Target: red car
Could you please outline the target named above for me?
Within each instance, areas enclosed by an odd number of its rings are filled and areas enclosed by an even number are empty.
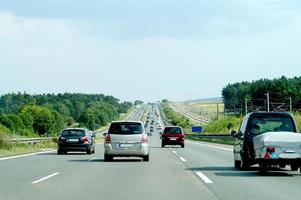
[[[161,147],[164,148],[165,145],[180,145],[183,149],[184,147],[184,133],[182,128],[178,126],[168,126],[166,127],[165,127],[164,131],[161,137],[161,141],[162,141]]]

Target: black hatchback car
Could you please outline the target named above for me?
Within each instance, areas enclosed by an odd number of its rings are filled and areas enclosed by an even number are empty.
[[[85,152],[88,154],[95,153],[95,142],[93,138],[94,137],[88,129],[82,128],[69,128],[63,130],[58,140],[58,143],[57,154],[67,154],[68,151],[80,151]]]

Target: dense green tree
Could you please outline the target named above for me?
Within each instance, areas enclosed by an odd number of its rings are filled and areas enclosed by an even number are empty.
[[[292,98],[292,102],[294,110],[301,110],[301,77],[295,77],[289,79],[283,76],[283,77],[271,80],[267,79],[262,79],[250,82],[245,82],[230,84],[223,88],[222,93],[223,98],[226,109],[244,108],[245,99],[247,98],[253,105],[260,106],[264,108],[267,106],[265,93],[269,92],[270,96],[270,102],[282,102],[288,104],[290,98]]]

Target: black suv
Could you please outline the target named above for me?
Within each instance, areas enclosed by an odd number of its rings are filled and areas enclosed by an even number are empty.
[[[293,117],[290,113],[280,112],[254,112],[245,116],[238,132],[232,131],[231,134],[232,137],[236,138],[233,151],[234,155],[234,162],[235,168],[245,169],[255,164],[260,164],[257,158],[256,160],[255,158],[254,141],[254,137],[267,132],[279,132],[284,131],[293,132],[297,133],[297,128]],[[290,125],[288,129],[278,128],[279,121],[287,123]]]
[[[80,151],[87,152],[87,154],[95,153],[95,142],[94,140],[95,134],[91,134],[91,133],[88,129],[82,128],[69,128],[63,130],[58,140],[58,145],[57,154],[67,154],[68,151]]]

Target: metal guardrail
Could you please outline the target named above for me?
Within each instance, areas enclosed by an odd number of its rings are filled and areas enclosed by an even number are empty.
[[[47,141],[51,141],[55,139],[55,137],[50,137],[46,138],[29,138],[13,139],[11,140],[13,144],[33,144],[33,145],[37,143]]]
[[[228,134],[188,134],[186,135],[194,138],[201,138],[216,139],[228,139],[232,140],[236,139],[232,137]]]
[[[160,114],[164,124],[164,126],[170,126],[171,124],[171,123],[166,117],[164,111],[163,111],[161,106],[160,105],[158,106]]]

